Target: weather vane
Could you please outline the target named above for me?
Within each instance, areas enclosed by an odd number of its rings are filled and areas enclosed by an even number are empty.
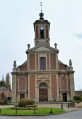
[[[40,2],[41,10],[42,13],[42,2]]]

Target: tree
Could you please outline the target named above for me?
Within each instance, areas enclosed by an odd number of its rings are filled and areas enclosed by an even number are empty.
[[[10,76],[8,72],[6,75],[6,86],[10,91],[11,89],[10,80]]]
[[[6,85],[4,80],[4,76],[2,76],[2,80],[0,82],[0,87],[5,87]]]

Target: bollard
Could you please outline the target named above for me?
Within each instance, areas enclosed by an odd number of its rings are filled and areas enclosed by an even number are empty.
[[[61,109],[63,109],[63,103],[61,103]]]
[[[17,113],[17,108],[16,110],[16,115]]]
[[[51,107],[50,113],[52,114],[53,112]]]
[[[34,114],[36,114],[36,106],[34,104]]]
[[[68,109],[70,107],[70,103],[68,101]]]

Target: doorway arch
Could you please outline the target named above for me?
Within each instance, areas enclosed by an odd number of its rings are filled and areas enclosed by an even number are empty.
[[[48,102],[48,86],[45,82],[41,82],[39,85],[39,102]]]

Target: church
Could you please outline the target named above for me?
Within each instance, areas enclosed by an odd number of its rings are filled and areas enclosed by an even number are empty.
[[[41,13],[39,15],[39,19],[37,20],[33,23],[34,27],[35,36],[34,37],[34,42],[35,44],[33,48],[30,48],[30,44],[27,44],[28,47],[26,51],[27,58],[25,62],[21,65],[17,67],[16,65],[16,61],[14,61],[12,75],[12,102],[14,102],[14,103],[19,101],[23,98],[27,98],[35,100],[35,102],[56,102],[54,101],[66,102],[72,100],[74,95],[75,95],[74,84],[74,73],[71,60],[69,60],[69,66],[61,62],[58,58],[59,50],[57,49],[57,45],[55,42],[54,47],[51,47],[50,44],[50,36],[49,38],[50,30],[50,23],[49,21],[44,19],[44,15],[41,9]]]

